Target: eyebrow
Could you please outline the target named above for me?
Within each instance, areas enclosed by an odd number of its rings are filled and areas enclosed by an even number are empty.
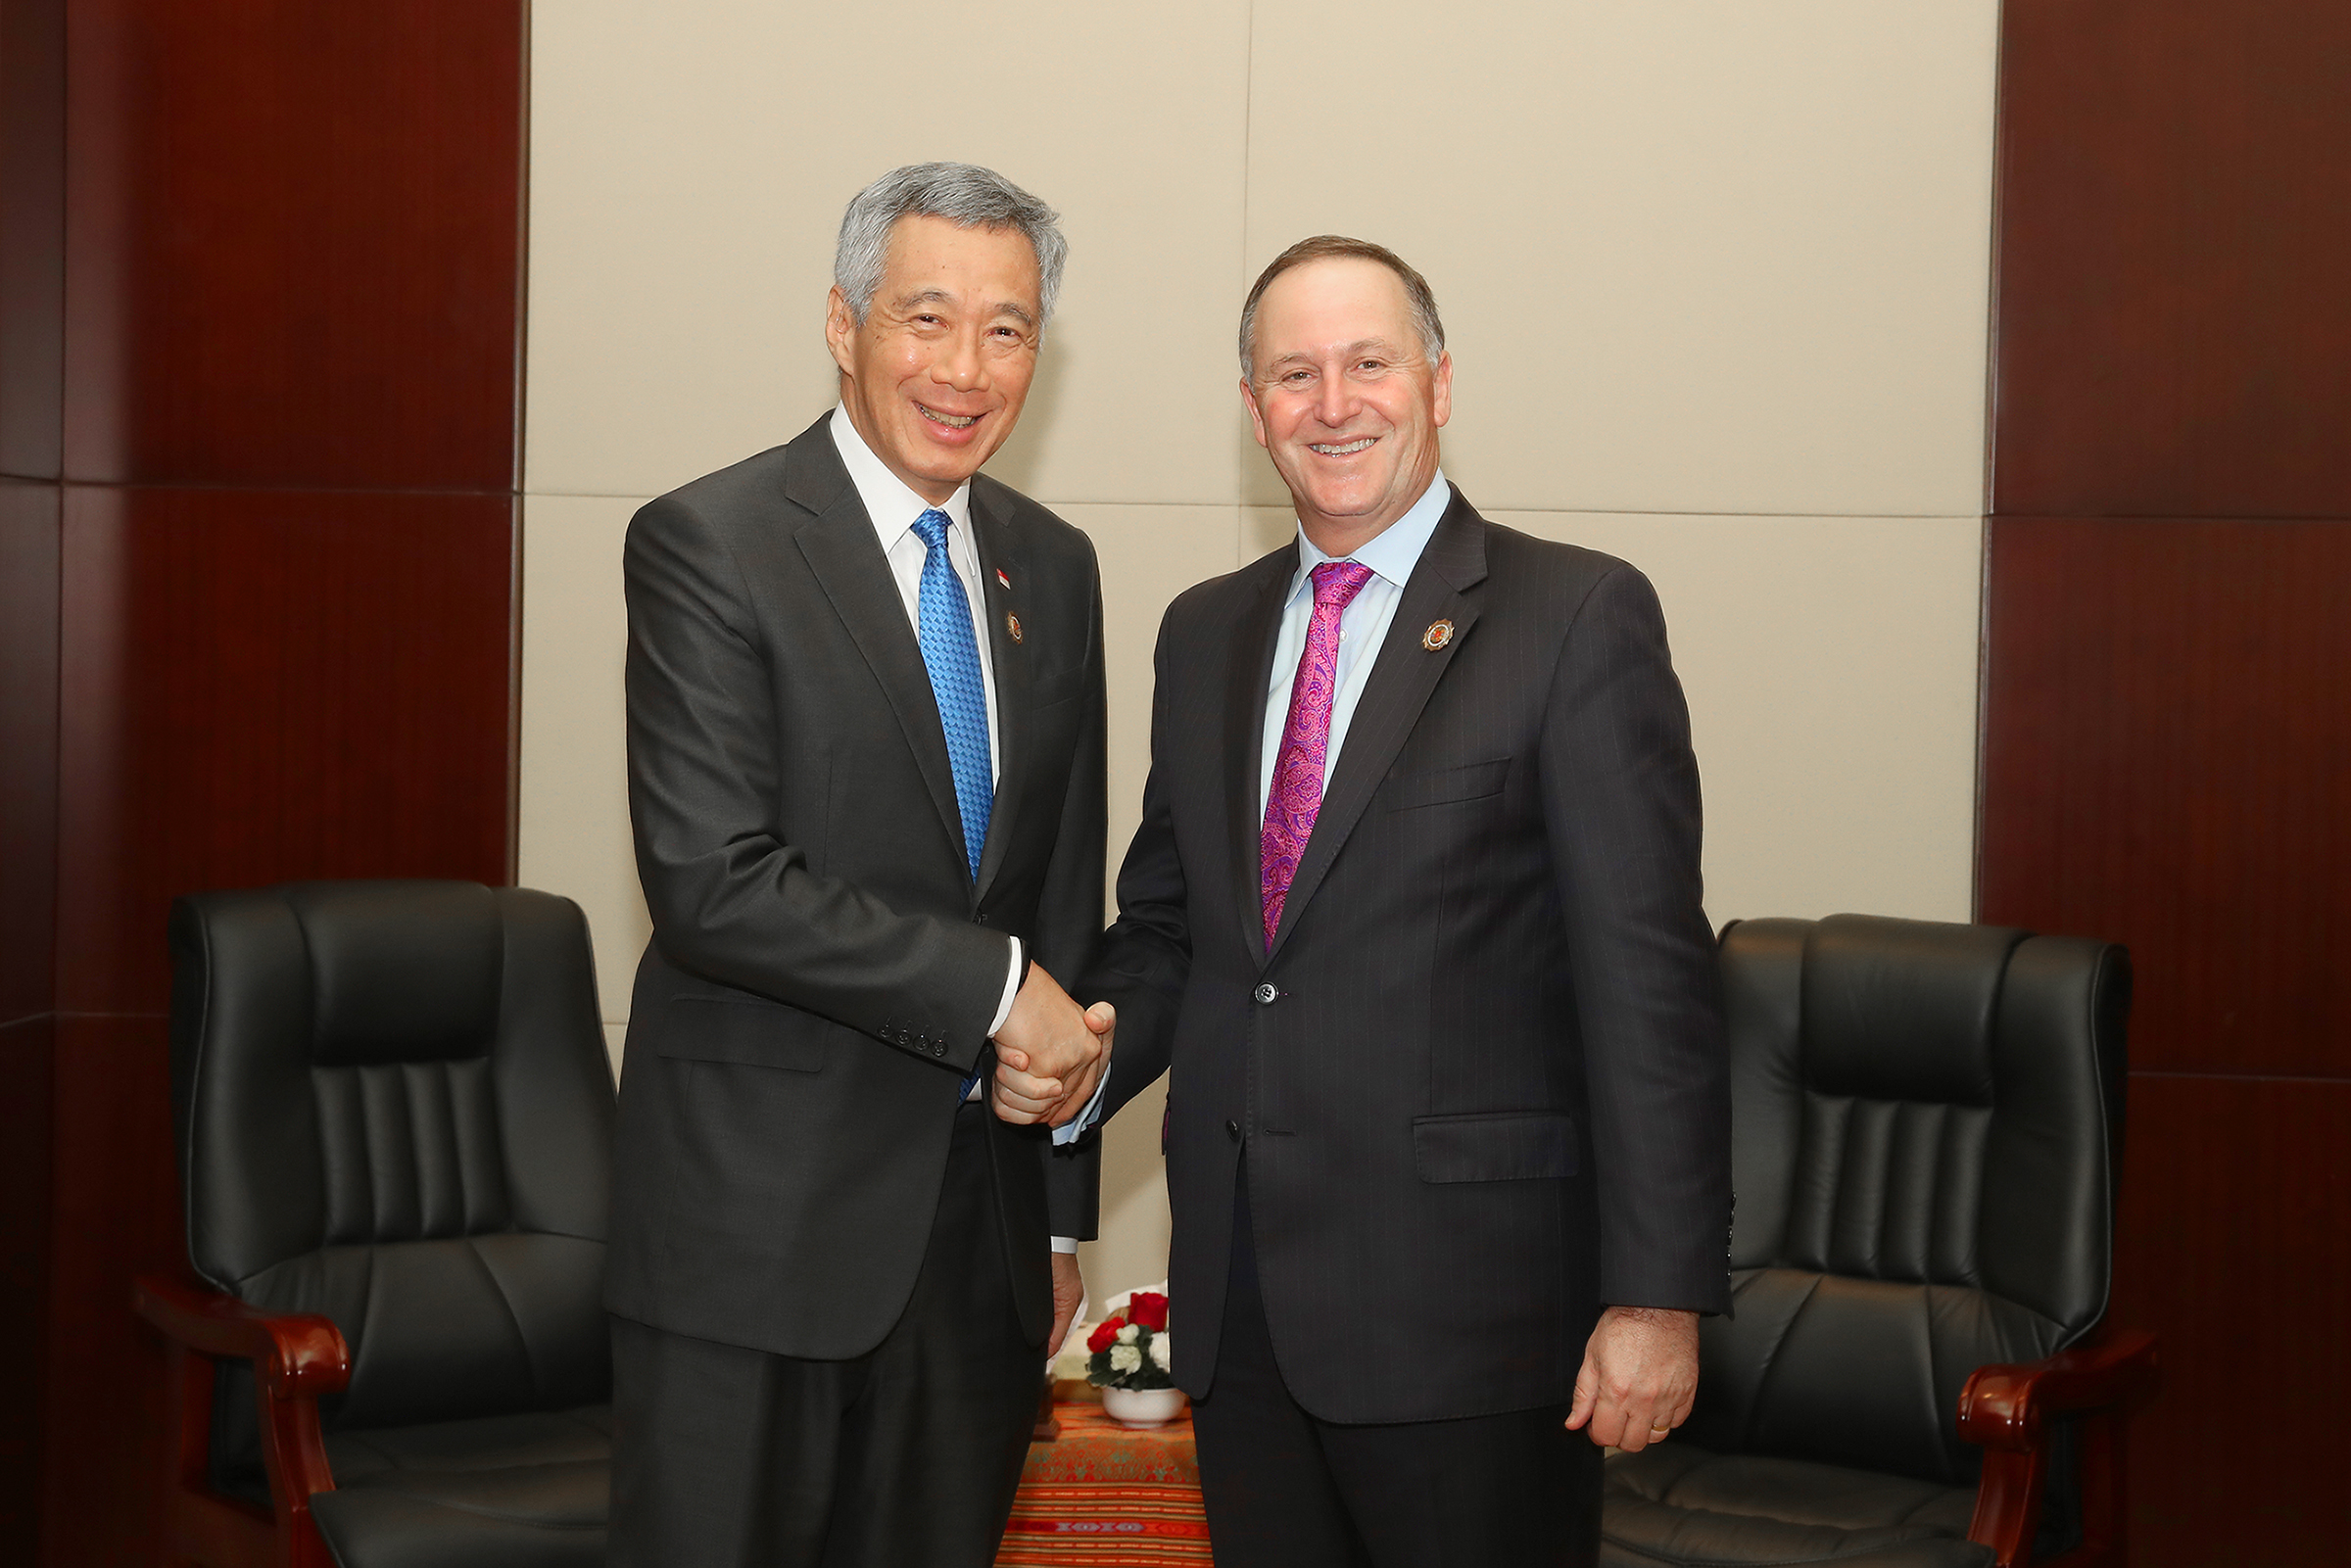
[[[1367,351],[1378,351],[1391,356],[1397,356],[1399,351],[1385,339],[1368,338],[1344,346],[1340,352],[1342,356],[1350,357]],[[1312,365],[1316,360],[1316,356],[1303,350],[1278,356],[1269,364],[1269,368],[1294,363]]]
[[[894,303],[895,308],[903,312],[926,306],[953,306],[960,303],[959,298],[947,290],[930,289],[899,297]],[[988,308],[990,314],[1011,315],[1024,326],[1033,326],[1033,318],[1027,309],[1014,302],[1000,302]]]

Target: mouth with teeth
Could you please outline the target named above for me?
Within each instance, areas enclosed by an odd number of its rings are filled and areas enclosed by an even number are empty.
[[[1377,438],[1367,436],[1348,443],[1309,443],[1309,450],[1322,455],[1343,456],[1352,455],[1367,450],[1374,444]]]
[[[949,430],[961,431],[970,429],[977,421],[979,415],[958,415],[941,412],[918,403],[914,404],[925,418]]]

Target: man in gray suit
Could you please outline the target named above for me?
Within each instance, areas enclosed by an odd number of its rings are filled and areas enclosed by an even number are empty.
[[[1714,950],[1700,900],[1698,776],[1656,597],[1626,563],[1490,524],[1438,470],[1453,375],[1433,296],[1421,276],[1382,247],[1327,235],[1296,245],[1269,265],[1242,310],[1245,409],[1293,498],[1299,537],[1272,555],[1178,596],[1161,628],[1144,815],[1119,880],[1121,916],[1090,984],[1120,1009],[1111,1110],[1167,1070],[1175,1375],[1193,1397],[1203,1483],[1219,1568],[1590,1562],[1597,1549],[1601,1444],[1639,1449],[1685,1419],[1696,1385],[1696,1315],[1727,1307],[1728,1092]],[[1554,365],[1522,366],[1517,391],[1539,397]]]
[[[1022,413],[1066,249],[1049,208],[990,171],[957,164],[896,169],[852,201],[841,225],[825,333],[840,370],[840,404],[794,440],[654,499],[627,532],[629,778],[638,865],[654,930],[636,978],[623,1079],[606,1305],[613,1314],[615,1458],[611,1560],[640,1568],[989,1564],[1010,1509],[1045,1358],[1081,1298],[1072,1239],[1091,1233],[1094,1169],[1050,1133],[1093,1094],[1109,1026],[1062,991],[1101,929],[1105,768],[1100,590],[1089,541],[1038,505],[978,472]],[[991,1115],[984,1084],[997,1059],[1028,1070],[1021,1126]]]

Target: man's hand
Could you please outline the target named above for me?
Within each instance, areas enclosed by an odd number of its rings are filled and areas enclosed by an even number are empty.
[[[1085,1291],[1076,1254],[1055,1252],[1051,1257],[1051,1284],[1054,1317],[1046,1348],[1048,1359],[1057,1356],[1074,1324],[1077,1315],[1085,1304]]]
[[[1032,965],[1002,1028],[994,1035],[999,1065],[991,1097],[998,1117],[1016,1124],[1049,1120],[1058,1125],[1078,1114],[1090,1097],[1101,1069],[1114,1015],[1106,1004],[1098,1004],[1094,1015],[1084,1014],[1041,966]]]
[[[1571,1431],[1587,1427],[1594,1444],[1635,1452],[1665,1436],[1689,1416],[1698,1381],[1698,1314],[1693,1311],[1643,1307],[1608,1307],[1590,1338],[1574,1389],[1573,1405],[1564,1425]]]

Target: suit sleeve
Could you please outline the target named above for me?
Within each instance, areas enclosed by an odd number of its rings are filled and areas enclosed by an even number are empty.
[[[885,1038],[924,1036],[946,1043],[945,1054],[923,1056],[969,1071],[982,1050],[1006,978],[1006,937],[969,923],[901,913],[854,885],[813,872],[805,849],[785,841],[773,808],[783,760],[765,656],[757,645],[746,588],[727,547],[687,504],[667,497],[642,508],[631,523],[623,552],[629,634],[626,673],[630,801],[639,873],[660,949],[673,964],[701,976],[774,998]]]
[[[1111,1078],[1102,1113],[1105,1121],[1169,1069],[1175,1024],[1188,975],[1191,954],[1185,879],[1176,844],[1167,787],[1169,766],[1170,644],[1179,639],[1174,628],[1180,602],[1165,617],[1155,652],[1151,753],[1140,821],[1118,879],[1119,917],[1104,936],[1084,982],[1086,998],[1108,998],[1120,1012]]]
[[[1574,615],[1554,679],[1540,751],[1544,808],[1566,928],[1569,967],[1584,1055],[1601,1225],[1601,1298],[1605,1303],[1720,1312],[1728,1308],[1727,1244],[1730,1211],[1728,1069],[1717,959],[1702,903],[1700,788],[1684,698],[1670,662],[1662,614],[1650,583],[1621,564],[1600,580]]]
[[[1085,547],[1083,569],[1088,604],[1088,639],[1081,699],[1086,709],[1061,812],[1059,832],[1046,868],[1031,955],[1082,1005],[1093,999],[1079,992],[1080,974],[1102,933],[1106,824],[1106,686],[1099,572],[1089,544]],[[1047,1167],[1048,1222],[1053,1235],[1091,1240],[1097,1233],[1100,1146],[1099,1134],[1091,1133],[1061,1149],[1039,1140]]]

